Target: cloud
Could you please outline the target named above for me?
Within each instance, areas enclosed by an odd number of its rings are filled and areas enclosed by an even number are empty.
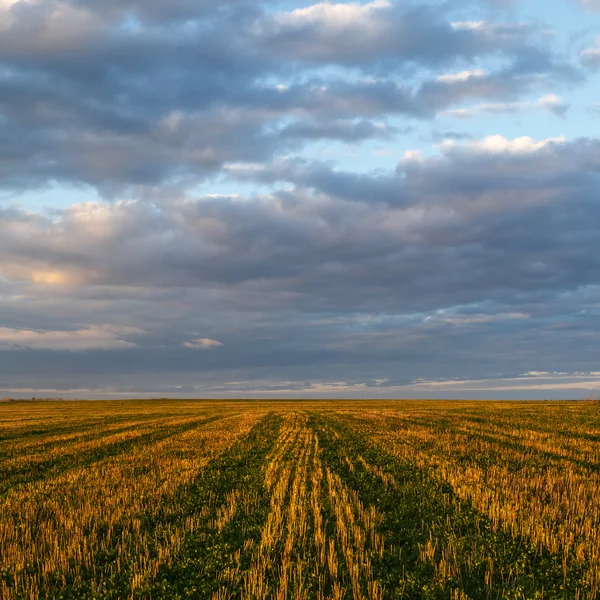
[[[482,379],[530,370],[555,372],[562,360],[592,371],[598,332],[597,195],[600,164],[599,139],[562,137],[547,118],[534,137],[528,129],[499,131],[495,115],[538,110],[566,118],[571,90],[592,75],[594,48],[575,58],[561,52],[559,38],[540,21],[525,21],[491,3],[369,1],[307,3],[188,0],[62,0],[7,2],[0,4],[0,311],[2,315],[0,375],[4,388],[30,389],[34,377],[44,389],[117,393],[209,393],[226,389],[362,394],[368,389],[404,390],[415,377]],[[459,131],[446,120],[463,116],[489,117]],[[383,139],[391,154],[375,163]],[[226,343],[227,352],[196,352]],[[443,118],[445,134],[436,134],[436,118]],[[73,194],[92,199],[68,204]],[[394,169],[390,156],[403,156]],[[440,142],[428,149],[423,140]]]
[[[379,24],[377,17],[379,13],[391,7],[389,0],[375,0],[365,4],[350,3],[344,4],[319,3],[303,8],[295,9],[289,13],[279,13],[275,15],[275,22],[284,27],[297,28],[307,26],[319,26],[325,28],[329,33],[342,32],[350,30],[362,29],[366,30],[366,35],[377,34]]]
[[[566,142],[564,136],[554,138],[550,138],[537,141],[528,136],[524,136],[512,139],[508,139],[501,135],[489,136],[480,141],[469,141],[467,144],[470,148],[486,152],[497,153],[513,153],[517,154],[526,153],[534,153],[551,145],[562,144]]]
[[[579,0],[579,2],[584,8],[593,12],[600,12],[600,1],[598,0]]]
[[[548,110],[557,116],[564,117],[566,113],[570,108],[568,104],[559,96],[555,94],[547,94],[539,99],[536,104],[540,107]]]
[[[218,341],[206,338],[194,338],[193,340],[184,342],[183,346],[187,348],[204,349],[209,349],[218,347],[222,347],[225,345]]]
[[[71,351],[102,350],[133,348],[136,344],[123,338],[139,336],[145,331],[131,327],[118,327],[103,325],[94,325],[83,329],[68,331],[39,331],[23,329],[15,329],[0,327],[0,349],[21,349],[26,348],[38,350],[67,350]]]
[[[446,380],[417,382],[411,387],[417,391],[436,390],[455,390],[461,392],[503,392],[507,393],[522,392],[544,392],[567,391],[572,393],[571,398],[580,396],[587,391],[600,389],[600,379],[596,373],[553,373],[532,371],[519,377],[472,380]]]
[[[321,3],[288,12],[281,12],[257,21],[253,28],[253,34],[260,45],[269,49],[275,49],[288,59],[317,63],[338,63],[348,65],[365,65],[369,63],[389,62],[392,57],[399,56],[405,61],[433,65],[450,64],[457,59],[476,53],[511,52],[526,48],[529,40],[535,33],[529,25],[521,24],[477,22],[450,22],[444,6],[425,5],[416,3],[395,3],[377,0],[366,4],[348,3]]]
[[[397,130],[381,122],[375,122],[362,120],[358,121],[346,121],[338,120],[336,121],[317,122],[313,121],[296,121],[286,126],[281,130],[280,135],[285,138],[308,140],[313,139],[329,139],[350,142],[355,142],[367,139],[371,139],[375,138],[382,139],[390,138]]]
[[[540,140],[491,136],[478,140],[442,143],[430,157],[409,155],[399,162],[396,172],[355,174],[318,162],[290,160],[263,166],[245,174],[249,181],[279,182],[289,189],[244,197],[205,197],[153,202],[90,203],[75,206],[49,217],[17,210],[5,211],[0,222],[0,275],[15,285],[34,285],[48,295],[74,283],[62,273],[71,274],[79,286],[157,289],[200,289],[226,295],[250,293],[259,306],[291,305],[302,311],[331,306],[340,310],[354,306],[411,311],[418,305],[431,310],[464,303],[541,290],[557,292],[595,283],[593,251],[597,234],[590,224],[598,217],[595,200],[600,164],[600,143],[595,138],[570,141],[560,137]],[[528,313],[522,307],[503,312]]]
[[[468,81],[473,78],[477,79],[485,77],[485,72],[479,69],[473,70],[463,71],[458,73],[446,74],[439,75],[436,80],[440,82],[452,84],[459,82],[464,82]]]
[[[527,110],[528,105],[522,102],[514,102],[510,103],[488,103],[476,105],[468,108],[459,108],[445,111],[441,114],[462,119],[470,119],[484,115],[499,114],[515,114]]]
[[[531,110],[540,109],[544,109],[559,117],[564,117],[570,107],[561,97],[555,94],[546,94],[538,99],[535,103],[527,102],[482,103],[468,108],[451,109],[442,112],[443,115],[451,116],[456,118],[467,119],[488,115],[509,114],[515,114]]]
[[[177,1],[173,3],[53,0],[45,2],[4,3],[0,49],[2,53],[0,115],[0,179],[2,188],[11,192],[43,188],[52,182],[94,186],[104,197],[137,196],[152,186],[190,188],[219,175],[224,164],[232,162],[263,162],[299,149],[316,139],[358,142],[401,134],[404,128],[382,125],[397,115],[424,120],[465,101],[516,102],[526,93],[551,91],[562,82],[576,83],[582,76],[550,47],[544,30],[535,24],[489,21],[455,22],[451,3],[433,6],[416,3],[319,3],[290,11],[242,0],[220,3]],[[472,65],[489,59],[495,67],[478,68]],[[547,104],[550,109],[561,111],[559,104]]]
[[[459,314],[453,314],[447,311],[441,311],[431,316],[425,317],[424,322],[430,325],[454,325],[459,326],[478,325],[500,321],[505,321],[527,319],[531,316],[521,313],[495,314],[475,314],[471,313]]]
[[[3,33],[0,48],[6,57],[17,56],[34,56],[46,53],[53,55],[76,50],[91,43],[103,34],[103,23],[94,15],[82,7],[59,0],[50,0],[43,2],[5,2],[0,5],[0,29]]]
[[[600,388],[600,380],[597,373],[541,373],[530,377],[499,376],[482,379],[441,379],[437,380],[417,379],[403,383],[391,381],[387,378],[358,380],[333,380],[324,378],[319,381],[309,382],[301,380],[253,379],[228,381],[195,385],[167,385],[150,390],[143,386],[127,388],[101,385],[85,388],[37,388],[33,387],[13,388],[0,388],[0,393],[15,397],[48,396],[71,398],[122,398],[131,397],[218,398],[369,398],[377,399],[396,398],[437,398],[480,399],[484,397],[495,399],[521,399],[525,397],[537,399],[577,399],[591,395],[595,396]]]
[[[238,97],[227,90],[213,91],[222,104],[220,108],[205,106],[185,108],[153,89],[136,100],[143,106],[152,106],[152,113],[124,111],[116,105],[114,95],[129,94],[127,82],[120,82],[121,88],[100,90],[98,99],[85,98],[86,91],[72,90],[68,98],[64,97],[64,89],[47,85],[36,76],[5,77],[5,95],[0,107],[6,118],[6,127],[1,131],[0,173],[4,188],[15,189],[44,186],[49,180],[90,184],[109,197],[124,189],[135,190],[136,186],[179,185],[190,186],[218,173],[225,163],[267,161],[278,153],[316,139],[351,141],[388,137],[399,133],[398,129],[385,124],[388,115],[403,115],[425,120],[469,98],[512,98],[528,91],[535,80],[529,70],[520,75],[513,77],[503,72],[453,81],[433,79],[414,87],[386,79],[356,82],[334,79],[327,82],[316,80],[291,85],[283,92],[268,86],[251,87]],[[547,96],[544,105],[558,113],[567,109]],[[490,111],[495,105],[487,105],[479,112]],[[137,95],[143,92],[137,89],[130,92]],[[158,81],[158,89],[167,87]],[[143,78],[154,76],[150,73],[144,73]]]
[[[581,54],[582,61],[584,65],[590,68],[595,69],[600,67],[600,38],[597,38],[595,46],[585,49]]]

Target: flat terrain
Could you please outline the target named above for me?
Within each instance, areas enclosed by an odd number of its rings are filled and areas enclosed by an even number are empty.
[[[362,599],[397,598],[466,600],[503,598],[600,599],[600,405],[589,403],[363,402],[242,402],[128,401],[124,402],[25,402],[0,404],[0,598],[51,598]]]

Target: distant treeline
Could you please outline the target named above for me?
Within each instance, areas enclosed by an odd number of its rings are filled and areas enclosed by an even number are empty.
[[[22,398],[18,399],[12,398],[0,398],[0,402],[6,403],[10,402],[14,402],[47,401],[60,401],[65,400],[61,397],[51,398],[40,398],[32,397],[30,398]]]

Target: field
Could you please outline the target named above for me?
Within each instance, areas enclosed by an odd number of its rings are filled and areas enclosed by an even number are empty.
[[[131,401],[123,402],[20,402],[0,404],[0,599],[24,598],[283,599],[534,599],[600,599],[600,405],[592,403],[360,402],[257,402]]]

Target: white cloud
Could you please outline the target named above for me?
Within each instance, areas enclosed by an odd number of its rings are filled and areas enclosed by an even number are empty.
[[[476,21],[470,20],[472,21],[456,21],[451,23],[452,28],[455,30],[466,30],[471,31],[476,30],[474,31],[482,30],[486,27],[486,23],[483,21]]]
[[[424,318],[427,324],[441,325],[439,324],[462,325],[466,325],[483,324],[502,321],[519,320],[529,319],[530,315],[522,313],[481,314],[446,314],[442,311],[439,315]]]
[[[483,103],[467,108],[462,108],[443,111],[441,114],[455,118],[468,119],[487,114],[506,114],[520,112],[528,108],[527,104],[519,102],[510,102],[506,103]]]
[[[225,345],[218,341],[207,338],[196,338],[192,340],[183,342],[183,346],[187,348],[202,349],[209,349],[218,347],[222,347]]]
[[[481,70],[468,70],[457,73],[451,74],[442,74],[437,77],[437,81],[445,83],[451,83],[464,82],[473,79],[485,77],[485,72]]]
[[[338,30],[359,26],[363,28],[374,25],[373,18],[379,10],[390,8],[391,4],[388,0],[375,0],[367,4],[343,3],[334,4],[327,2],[318,3],[308,7],[296,9],[288,13],[277,13],[276,20],[279,24],[287,26],[298,27],[309,25],[318,25],[329,29]]]
[[[244,177],[255,176],[265,170],[265,166],[260,163],[239,162],[225,163],[223,166],[224,171],[234,176]]]
[[[509,153],[520,154],[536,152],[552,144],[561,144],[567,142],[564,136],[555,137],[537,141],[528,136],[524,136],[512,139],[508,139],[501,135],[489,136],[479,141],[470,141],[466,144],[473,149],[491,153]]]
[[[86,328],[73,331],[17,329],[0,327],[0,349],[14,349],[25,348],[36,349],[80,351],[98,349],[108,349],[131,348],[137,346],[133,342],[124,340],[123,337],[136,336],[145,333],[142,329],[130,327],[119,327],[108,325],[93,325]]]

